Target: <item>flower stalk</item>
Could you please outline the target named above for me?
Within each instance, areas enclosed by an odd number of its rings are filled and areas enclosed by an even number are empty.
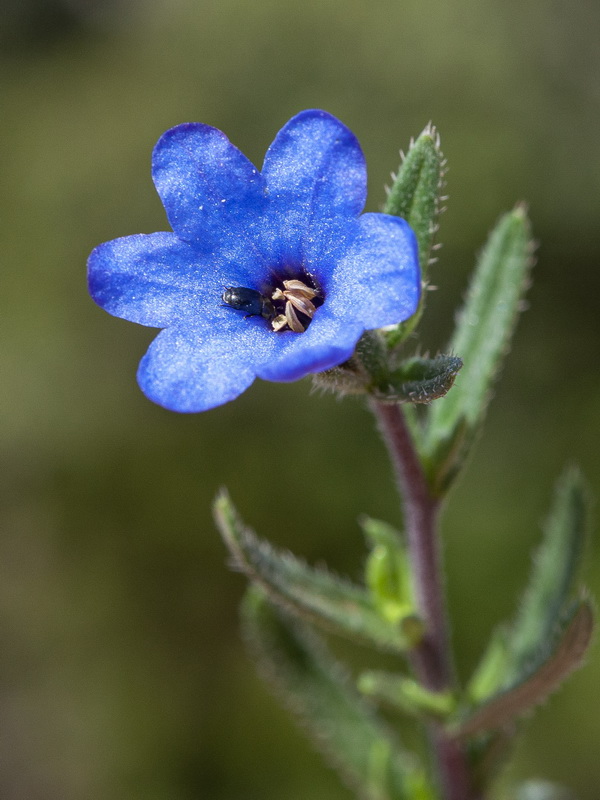
[[[418,611],[422,617],[428,632],[415,657],[419,677],[425,687],[433,691],[442,691],[452,684],[452,671],[448,640],[446,616],[441,577],[439,546],[436,533],[436,524],[440,500],[431,496],[400,405],[371,401],[371,407],[376,417],[393,465],[400,494],[403,499],[403,509],[409,554],[411,559]]]
[[[398,404],[387,404],[372,399],[371,407],[375,415],[394,468],[399,492],[403,502],[403,511],[409,558],[411,563],[418,612],[425,623],[426,634],[418,646],[411,651],[409,658],[413,669],[418,679],[426,689],[440,692],[452,687],[455,682],[451,656],[441,568],[441,558],[437,522],[441,500],[432,496],[402,410]],[[432,722],[428,731],[431,746],[435,756],[444,800],[470,800],[473,796],[470,791],[468,768],[465,755],[459,743],[448,735],[438,723]]]

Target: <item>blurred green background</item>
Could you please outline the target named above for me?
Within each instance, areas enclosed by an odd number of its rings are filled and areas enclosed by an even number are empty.
[[[556,477],[568,460],[580,463],[598,496],[600,435],[598,214],[600,91],[600,6],[593,0],[573,3],[545,0],[301,0],[162,0],[97,4],[83,0],[4,0],[0,14],[0,304],[0,454],[2,473],[0,520],[0,796],[8,800],[199,800],[343,800],[350,797],[260,682],[239,638],[237,611],[245,580],[230,571],[208,509],[218,487],[227,485],[245,518],[265,537],[357,579],[365,553],[356,520],[361,512],[400,522],[385,452],[361,403],[311,393],[310,384],[256,384],[238,402],[198,416],[177,416],[149,403],[135,386],[135,368],[154,332],[108,317],[86,296],[85,259],[96,243],[127,234],[165,229],[166,221],[149,176],[150,151],[163,129],[195,119],[222,128],[257,164],[280,125],[303,107],[324,107],[350,125],[363,144],[370,170],[369,210],[378,210],[400,149],[432,119],[439,128],[449,164],[449,207],[441,222],[442,252],[420,346],[435,351],[445,343],[475,255],[499,213],[527,199],[539,247],[534,286],[482,438],[468,472],[451,497],[444,528],[449,594],[460,674],[467,677],[493,625],[513,611]],[[600,652],[595,646],[586,667],[529,723],[508,778],[540,776],[570,784],[582,800],[597,800]],[[599,548],[592,541],[585,581],[600,596]]]

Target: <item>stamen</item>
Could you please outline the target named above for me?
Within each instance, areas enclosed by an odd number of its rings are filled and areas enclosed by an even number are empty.
[[[312,319],[316,310],[314,304],[308,299],[303,296],[297,295],[294,291],[289,291],[285,293],[288,300],[291,303],[301,312]]]
[[[305,323],[299,319],[296,310],[311,321],[317,309],[312,300],[319,295],[318,291],[307,285],[302,281],[297,279],[283,280],[283,289],[277,288],[272,292],[271,301],[277,305],[277,311],[283,310],[284,313],[280,313],[270,320],[273,330],[278,331],[283,330],[286,326],[295,333],[304,332],[309,323]]]
[[[292,331],[299,333],[304,332],[305,328],[299,320],[294,309],[293,305],[288,301],[285,308],[285,315],[289,326]]]
[[[278,331],[283,329],[289,322],[284,314],[280,314],[274,318],[271,322],[272,327],[274,331]]]
[[[318,292],[301,281],[293,279],[295,280],[286,280],[282,282],[286,290],[295,292],[303,294],[307,299],[311,299],[316,296],[317,296]]]

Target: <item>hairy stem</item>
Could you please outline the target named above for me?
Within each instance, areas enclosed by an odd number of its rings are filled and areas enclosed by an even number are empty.
[[[437,533],[437,520],[440,502],[431,495],[400,406],[373,401],[372,405],[395,470],[399,491],[403,500],[403,510],[406,534],[412,568],[418,610],[426,625],[427,635],[414,657],[414,665],[424,686],[434,691],[448,688],[452,681],[452,672],[450,660],[445,607],[441,575],[439,545]]]
[[[418,611],[426,625],[426,634],[422,642],[411,654],[411,664],[418,678],[425,687],[433,691],[439,691],[453,686],[454,680],[448,633],[437,524],[440,503],[431,494],[403,413],[399,405],[381,403],[373,400],[371,404],[393,464],[402,501],[406,535],[412,570]],[[436,758],[444,800],[471,800],[473,796],[469,787],[468,765],[462,747],[447,735],[439,725],[432,726],[429,732],[430,742]]]

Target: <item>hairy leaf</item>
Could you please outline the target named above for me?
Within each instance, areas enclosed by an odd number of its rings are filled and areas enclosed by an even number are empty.
[[[491,387],[508,347],[522,301],[532,260],[532,243],[525,209],[519,206],[499,220],[482,252],[462,311],[459,317],[455,333],[449,345],[449,352],[457,353],[465,364],[451,392],[430,407],[421,448],[433,493],[444,494],[463,464],[483,420],[490,395]]]
[[[282,553],[258,537],[241,522],[227,493],[222,491],[215,502],[215,517],[223,538],[233,557],[235,566],[263,587],[272,599],[294,613],[321,626],[327,630],[353,639],[370,643],[381,649],[400,652],[412,645],[412,640],[403,634],[403,620],[391,621],[382,616],[368,593],[364,588],[333,575],[325,570],[312,568],[289,553]]]
[[[513,674],[508,676],[509,680],[527,666],[551,636],[572,595],[581,558],[586,531],[587,519],[585,490],[579,469],[567,469],[558,482],[552,507],[544,527],[543,541],[534,559],[531,577],[510,636],[511,666]]]
[[[477,703],[529,673],[531,664],[543,660],[558,624],[569,606],[574,589],[585,537],[587,522],[586,496],[582,477],[578,469],[572,468],[565,471],[558,483],[550,513],[545,524],[542,543],[535,556],[529,582],[515,620],[510,626],[504,625],[497,629],[467,689],[470,699]]]
[[[574,604],[569,616],[561,627],[560,634],[546,659],[531,669],[528,677],[522,677],[515,683],[477,708],[474,712],[460,723],[456,732],[458,736],[465,737],[478,733],[497,729],[505,726],[546,700],[582,662],[592,636],[594,624],[591,604],[585,599]]]
[[[353,688],[347,674],[328,652],[323,642],[303,623],[273,606],[262,590],[255,586],[248,591],[243,606],[243,621],[246,638],[264,676],[271,683],[329,760],[340,772],[346,781],[363,800],[433,800],[434,796],[415,757],[404,749],[399,741]]]

